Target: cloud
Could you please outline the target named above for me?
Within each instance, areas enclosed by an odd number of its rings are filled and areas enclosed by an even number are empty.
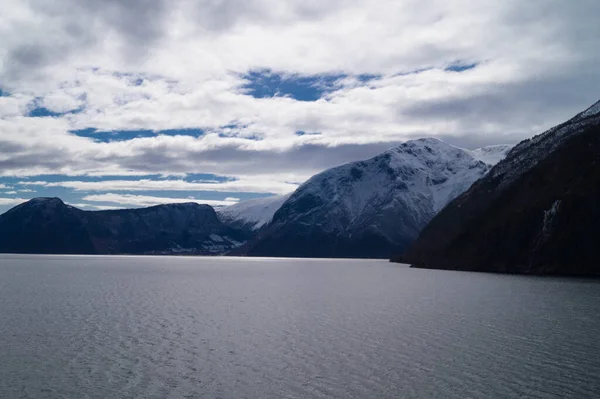
[[[0,198],[0,206],[12,206],[20,204],[24,202],[28,201],[28,199],[18,198]]]
[[[600,7],[596,0],[503,1],[381,0],[316,1],[232,0],[213,1],[161,0],[5,0],[0,26],[0,176],[32,176],[44,174],[107,176],[179,175],[208,173],[226,177],[232,181],[205,188],[232,192],[283,193],[324,168],[368,157],[411,138],[434,136],[460,146],[513,143],[563,121],[598,99],[600,55],[596,48],[600,30],[596,20]],[[88,191],[124,191],[117,179],[105,184],[88,185]],[[43,107],[49,116],[28,117],[32,107]],[[199,135],[177,135],[181,129],[191,129]],[[94,132],[104,132],[104,140],[94,140]],[[71,132],[88,129],[85,138]],[[134,138],[142,130],[144,137]]]
[[[126,208],[122,206],[100,205],[84,203],[69,203],[71,206],[85,210],[117,210],[124,209]]]
[[[85,181],[60,181],[56,182],[38,181],[21,181],[17,184],[29,186],[56,187],[61,187],[73,189],[77,191],[206,191],[229,192],[277,193],[287,193],[296,189],[297,185],[292,183],[265,181],[250,178],[245,180],[230,181],[215,183],[202,183],[190,182],[182,180],[152,180],[148,179],[134,180],[121,180]],[[238,199],[233,198],[232,201]]]
[[[192,203],[204,204],[216,207],[236,204],[237,201],[225,200],[206,200],[191,198],[181,198],[159,197],[140,195],[122,194],[106,193],[108,194],[89,195],[82,198],[82,201],[115,203],[124,206],[145,207],[163,204],[184,203]]]
[[[69,92],[67,89],[59,92],[46,95],[41,102],[41,106],[54,113],[61,114],[76,110],[84,106],[85,102],[85,95],[80,92]]]

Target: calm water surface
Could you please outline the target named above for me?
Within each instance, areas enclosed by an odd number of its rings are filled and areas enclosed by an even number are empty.
[[[140,257],[26,256],[0,255],[0,398],[462,398],[600,398],[600,282],[572,279],[523,277],[411,269],[382,261]]]

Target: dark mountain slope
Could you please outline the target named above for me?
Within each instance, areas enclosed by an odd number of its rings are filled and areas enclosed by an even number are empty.
[[[242,244],[248,237],[246,233],[227,226],[220,222],[212,207],[193,203],[161,205],[148,208],[107,211],[84,211],[65,204],[59,198],[38,198],[18,206],[0,216],[0,252],[25,253],[102,254],[220,254]]]
[[[600,275],[600,116],[600,103],[598,103],[569,121],[518,145],[495,167],[483,178],[442,210],[421,233],[418,239],[401,260],[421,267],[460,270],[537,274],[582,275]]]
[[[218,254],[226,252],[236,246],[236,242],[243,242],[248,238],[245,234],[237,230],[226,226],[220,222],[213,208],[207,205],[199,205],[195,203],[160,205],[147,208],[92,212],[85,212],[85,225],[91,236],[96,250],[100,253],[181,253],[204,254]]]
[[[83,254],[96,253],[92,242],[81,216],[82,211],[67,205],[57,198],[36,198],[15,207],[0,216],[0,252],[11,253],[62,254],[60,253]]]

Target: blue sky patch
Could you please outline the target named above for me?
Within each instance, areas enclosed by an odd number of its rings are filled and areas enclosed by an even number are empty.
[[[445,71],[460,72],[476,68],[478,65],[478,63],[469,63],[455,62],[444,69]]]
[[[75,109],[70,110],[66,112],[56,112],[52,111],[45,107],[41,105],[42,99],[37,97],[34,101],[28,105],[30,109],[26,116],[31,117],[58,117],[69,114],[74,114],[82,112],[85,108],[83,106]],[[79,98],[85,100],[86,98],[85,94]]]
[[[240,76],[247,81],[242,87],[248,94],[256,98],[289,97],[299,101],[315,101],[321,98],[327,93],[336,89],[336,82],[348,76],[344,74],[331,74],[306,76],[282,74],[267,69],[251,71]],[[369,75],[364,75],[365,80]]]
[[[269,70],[263,70],[261,71],[252,71],[242,76],[247,82],[242,88],[255,98],[290,97],[299,101],[315,101],[321,98],[323,94],[330,90],[334,82],[344,77],[344,75],[333,75],[302,77],[295,75],[285,75],[273,72]]]
[[[203,174],[197,173],[195,174],[188,174],[183,180],[191,182],[223,182],[231,180],[231,179],[221,176],[219,176],[211,174]]]
[[[193,128],[188,128],[186,129],[175,129],[161,130],[156,132],[157,135],[182,136],[200,137],[206,133],[203,129]]]
[[[28,118],[29,117],[59,117],[66,114],[67,113],[59,113],[51,111],[44,107],[36,107],[32,109],[27,113]]]
[[[159,135],[180,136],[200,137],[206,133],[203,129],[192,128],[188,129],[172,129],[156,131],[148,130],[128,130],[106,131],[99,131],[94,128],[85,128],[87,129],[72,130],[71,133],[81,137],[91,138],[99,142],[106,142],[125,141],[137,138],[154,137]]]
[[[374,80],[378,80],[382,78],[382,75],[374,74],[360,74],[355,77],[361,82],[367,83]]]

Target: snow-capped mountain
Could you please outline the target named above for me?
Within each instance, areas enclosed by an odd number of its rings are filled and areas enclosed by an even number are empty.
[[[427,225],[411,248],[397,260],[428,268],[539,274],[600,275],[600,251],[598,229],[600,220],[600,101],[573,118],[537,136],[519,143],[485,176],[447,206]]]
[[[368,160],[350,163],[330,169],[311,178],[294,192],[274,215],[271,224],[252,242],[247,246],[247,254],[259,256],[348,257],[389,257],[392,252],[405,249],[435,214],[451,200],[469,188],[472,183],[488,172],[492,163],[508,151],[509,146],[497,146],[471,151],[455,147],[436,139],[428,138],[410,141]]]
[[[240,228],[243,228],[255,231],[267,224],[271,222],[274,214],[291,195],[289,194],[272,196],[263,198],[252,199],[228,206],[216,209],[218,215],[223,223]]]

